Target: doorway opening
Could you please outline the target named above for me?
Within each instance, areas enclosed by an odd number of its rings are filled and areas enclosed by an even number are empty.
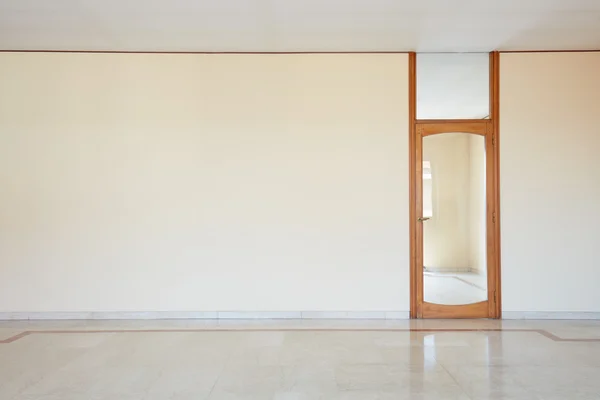
[[[411,214],[411,318],[499,318],[501,314],[500,292],[498,160],[497,54],[493,53],[489,56],[489,105],[474,107],[477,101],[465,102],[471,106],[467,111],[456,107],[450,115],[454,115],[458,110],[467,113],[479,112],[481,118],[438,120],[417,120],[416,55],[411,53],[411,136],[410,140],[411,162]]]

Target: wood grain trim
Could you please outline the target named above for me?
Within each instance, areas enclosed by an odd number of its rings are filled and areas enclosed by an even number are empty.
[[[553,341],[558,342],[591,343],[600,343],[600,338],[561,338],[545,330],[539,329],[471,328],[396,328],[392,327],[372,328],[319,328],[303,327],[281,328],[276,327],[270,328],[239,328],[207,327],[200,329],[122,329],[90,330],[38,330],[24,331],[6,339],[0,340],[0,344],[10,344],[28,336],[39,335],[85,334],[124,334],[147,333],[199,333],[222,332],[397,332],[420,333],[485,332],[514,333],[537,333]]]
[[[458,121],[438,123],[421,122],[417,121],[417,126],[421,127],[423,137],[436,134],[456,132],[469,133],[481,135],[487,135],[488,120],[483,120],[482,121],[472,122],[464,122]]]
[[[496,318],[495,306],[496,298],[496,254],[496,231],[494,226],[496,221],[495,215],[496,203],[495,171],[494,170],[495,163],[493,129],[493,122],[490,121],[486,128],[487,134],[485,138],[486,184],[486,252],[487,274],[488,310],[488,318]]]
[[[493,174],[490,178],[492,179],[494,191],[493,196],[494,209],[495,215],[493,227],[493,240],[494,252],[493,267],[492,271],[494,280],[493,284],[494,292],[494,296],[493,307],[490,311],[490,318],[500,319],[502,315],[501,267],[501,229],[500,184],[500,81],[500,55],[497,51],[490,53],[490,91],[491,105],[490,112],[492,128],[492,135],[493,145],[491,151],[493,161],[492,168]]]
[[[415,181],[414,187],[415,195],[415,216],[411,222],[415,227],[415,280],[416,290],[417,312],[417,318],[424,318],[424,310],[423,306],[424,300],[424,277],[422,265],[424,265],[423,238],[423,222],[418,221],[418,218],[423,216],[423,189],[422,184],[423,164],[422,159],[423,131],[422,126],[417,124],[415,135],[414,157]]]
[[[489,314],[489,307],[487,299],[486,301],[471,304],[455,306],[456,305],[445,305],[423,302],[423,318],[431,319],[444,318],[487,318]]]
[[[412,52],[408,54],[408,59],[409,67],[408,85],[409,126],[409,203],[409,247],[410,255],[409,259],[410,277],[410,318],[417,318],[417,286],[416,251],[416,226],[414,222],[417,219],[416,214],[416,204],[415,189],[416,183],[415,160],[416,112],[416,53]]]

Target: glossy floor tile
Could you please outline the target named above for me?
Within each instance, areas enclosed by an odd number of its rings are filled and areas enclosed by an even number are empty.
[[[455,305],[475,303],[487,300],[487,277],[476,273],[452,273],[426,272],[423,274],[424,294],[425,301],[436,304]]]
[[[109,400],[207,400],[240,399],[293,400],[308,399],[359,400],[440,399],[480,400],[489,399],[600,399],[600,321],[264,321],[56,321],[0,322],[0,400]]]

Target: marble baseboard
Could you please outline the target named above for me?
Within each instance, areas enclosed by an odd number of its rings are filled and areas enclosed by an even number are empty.
[[[217,319],[300,319],[303,314],[300,312],[283,312],[279,311],[273,312],[260,312],[238,311],[240,312],[232,311],[228,311],[224,312],[217,312]]]
[[[313,319],[378,320],[404,320],[409,319],[409,311],[293,311],[289,312],[275,311],[271,312],[259,311],[202,311],[198,312],[186,311],[160,311],[156,312],[0,312],[0,320],[150,320],[173,319],[251,320],[264,319],[298,319],[309,320]],[[513,320],[600,320],[600,312],[537,312],[505,311],[502,315],[502,319]]]
[[[409,319],[409,311],[293,311],[289,312],[281,311],[266,312],[262,311],[209,311],[195,312],[161,311],[157,312],[0,312],[0,320],[149,320],[172,319],[226,319],[230,320],[235,319],[245,320],[252,319],[362,319],[387,320],[400,320]]]
[[[501,314],[503,319],[516,320],[600,320],[600,312],[556,312],[552,311],[548,312],[512,311],[505,311]]]
[[[379,312],[375,311],[368,312],[358,311],[306,311],[302,313],[302,319],[378,319],[382,320],[401,319],[409,319],[409,311],[383,311]]]

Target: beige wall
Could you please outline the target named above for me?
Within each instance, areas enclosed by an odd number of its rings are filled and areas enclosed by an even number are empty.
[[[408,236],[407,55],[276,55],[25,54],[2,53],[0,61],[0,311],[227,311],[327,310],[344,311],[403,311],[409,308]]]
[[[0,64],[0,311],[321,310],[408,310],[407,56],[403,55],[280,55],[19,54],[1,53]],[[501,173],[503,310],[508,311],[600,311],[600,295],[595,286],[600,277],[596,254],[600,242],[597,200],[600,196],[599,125],[593,120],[600,109],[600,53],[593,53],[501,54]]]
[[[504,311],[600,311],[600,265],[598,255],[600,244],[600,209],[598,205],[600,197],[600,125],[597,120],[600,110],[600,53],[540,53],[536,54],[502,54],[500,59],[501,75],[500,91],[502,246],[502,283]]]

